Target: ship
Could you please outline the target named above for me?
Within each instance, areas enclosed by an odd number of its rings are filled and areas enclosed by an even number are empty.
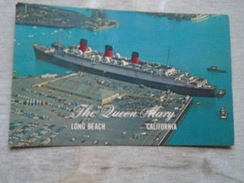
[[[207,70],[213,72],[226,73],[226,71],[224,70],[218,69],[218,67],[216,66],[212,66],[208,68],[207,69]]]
[[[126,57],[122,56],[118,53],[113,54],[113,47],[110,45],[105,45],[105,51],[101,52],[96,50],[92,50],[88,45],[88,41],[85,39],[80,39],[80,44],[71,45],[63,47],[60,42],[52,43],[50,47],[37,44],[33,44],[33,47],[36,59],[61,66],[76,71],[80,71],[89,73],[136,84],[143,86],[150,87],[173,92],[184,95],[208,97],[216,97],[216,86],[208,83],[207,79],[195,76],[186,72],[181,71],[173,67],[156,63],[140,60],[139,59],[139,53],[133,50],[131,57]]]
[[[224,89],[220,89],[216,96],[218,97],[222,97],[226,94],[226,90]]]
[[[227,117],[227,112],[225,108],[226,107],[221,107],[219,114],[219,115],[221,119],[226,119]]]

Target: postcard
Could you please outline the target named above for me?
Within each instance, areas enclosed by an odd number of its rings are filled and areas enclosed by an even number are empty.
[[[141,12],[65,7],[35,4],[17,3],[16,8],[16,15],[11,110],[9,130],[9,147],[65,146],[190,146],[234,146],[234,131],[232,89],[230,39],[229,20],[227,15],[205,14],[185,14]]]

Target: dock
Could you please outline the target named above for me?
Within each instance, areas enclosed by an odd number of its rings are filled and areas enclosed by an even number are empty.
[[[50,74],[23,78],[17,78],[13,80],[13,87],[11,111],[9,144],[13,147],[40,146],[79,145],[165,145],[171,134],[177,130],[180,123],[192,102],[192,97],[176,94],[169,91],[165,91],[148,87],[142,87],[138,85],[98,76],[82,72],[79,72],[66,75],[54,75]]]

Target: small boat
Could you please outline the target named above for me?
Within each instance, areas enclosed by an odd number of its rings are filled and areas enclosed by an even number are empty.
[[[226,73],[226,71],[224,70],[217,69],[219,68],[216,66],[212,66],[206,69],[209,71],[214,72]]]
[[[197,101],[196,104],[197,105],[201,105],[203,103],[201,101]]]
[[[226,119],[227,117],[227,112],[225,108],[226,107],[221,107],[220,111],[220,115],[219,113],[221,119]]]
[[[217,92],[217,97],[222,97],[226,94],[226,90],[224,89],[220,89],[218,93]]]

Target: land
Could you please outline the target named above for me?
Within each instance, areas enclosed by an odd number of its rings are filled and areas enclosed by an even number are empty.
[[[118,27],[120,22],[107,18],[106,11],[99,10],[93,9],[90,10],[92,13],[90,17],[87,16],[81,13],[53,7],[45,5],[18,3],[16,6],[16,23],[21,24],[37,26],[43,26],[61,28],[83,28],[92,31],[98,31],[111,28]]]
[[[111,79],[81,72],[65,75],[48,74],[40,76],[18,77],[13,79],[12,98],[9,142],[10,146],[15,147],[75,145],[164,145],[171,135],[177,128],[192,102],[192,97],[180,95],[167,91],[153,89],[143,85],[138,85]]]
[[[172,13],[148,13],[148,14],[159,17],[165,17],[169,19],[170,20],[180,21],[187,20],[200,20],[208,17],[209,16],[211,15],[207,14],[188,14]]]

